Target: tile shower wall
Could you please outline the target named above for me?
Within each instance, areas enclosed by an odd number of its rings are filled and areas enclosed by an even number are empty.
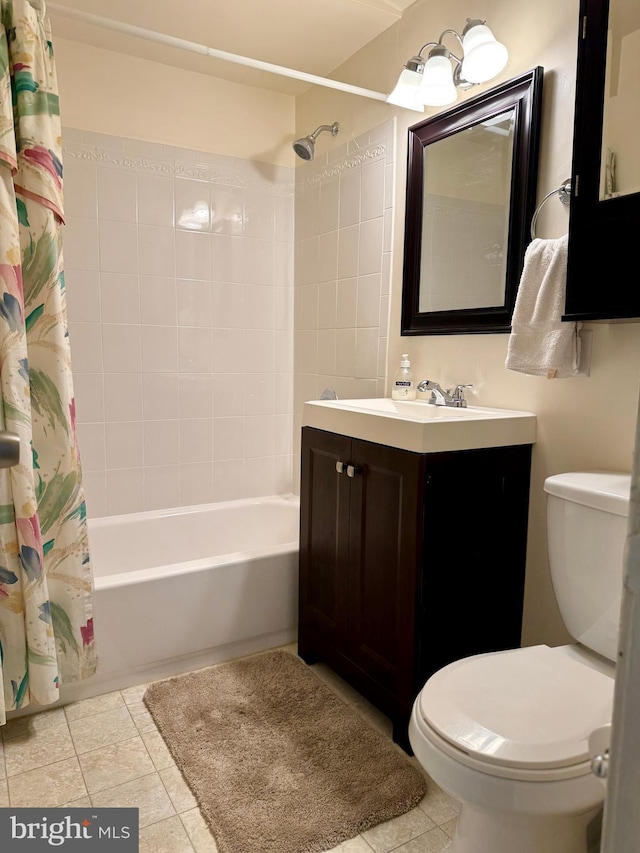
[[[75,381],[79,434],[89,514],[93,517],[291,491],[292,363],[293,169],[69,129],[64,132],[66,223],[64,245],[72,362]]]
[[[294,460],[298,460],[302,407],[306,400],[317,399],[325,388],[333,388],[340,398],[372,397],[385,395],[391,264],[395,130],[393,119],[297,168],[295,216]]]

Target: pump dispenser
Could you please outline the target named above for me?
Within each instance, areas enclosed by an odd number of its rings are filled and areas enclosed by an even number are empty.
[[[405,352],[401,358],[400,369],[397,371],[393,381],[391,395],[394,400],[416,400],[416,386],[410,366],[409,356]]]

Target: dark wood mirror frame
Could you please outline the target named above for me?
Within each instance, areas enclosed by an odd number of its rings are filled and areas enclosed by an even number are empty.
[[[603,129],[609,0],[581,0],[580,6],[572,176],[572,191],[569,224],[567,287],[564,320],[627,320],[640,318],[640,291],[635,283],[635,272],[629,277],[629,271],[637,268],[638,224],[640,220],[640,192],[600,201],[600,176]]]
[[[530,239],[530,223],[535,210],[542,97],[543,68],[537,67],[530,71],[409,128],[404,249],[404,260],[401,335],[434,335],[509,332],[526,247]],[[511,180],[504,305],[498,307],[419,312],[425,146],[484,121],[510,109],[515,109],[514,147]]]

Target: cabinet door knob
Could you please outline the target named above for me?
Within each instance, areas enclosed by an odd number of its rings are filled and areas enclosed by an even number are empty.
[[[361,468],[350,464],[348,464],[346,469],[347,477],[354,478],[356,474],[361,473]]]
[[[345,466],[343,462],[339,460],[335,462],[336,473],[341,474],[345,472]]]

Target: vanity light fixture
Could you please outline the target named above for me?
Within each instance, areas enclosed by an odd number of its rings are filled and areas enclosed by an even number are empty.
[[[484,20],[467,18],[466,23],[461,35],[451,28],[442,32],[437,42],[427,42],[417,54],[409,59],[400,75],[396,86],[387,99],[388,103],[424,113],[424,106],[447,106],[457,99],[457,89],[466,90],[479,83],[485,82],[496,76],[506,65],[508,58],[507,48],[496,39]],[[461,58],[454,54],[442,42],[447,34],[454,36],[460,44]],[[427,48],[431,48],[426,59],[422,55]]]

